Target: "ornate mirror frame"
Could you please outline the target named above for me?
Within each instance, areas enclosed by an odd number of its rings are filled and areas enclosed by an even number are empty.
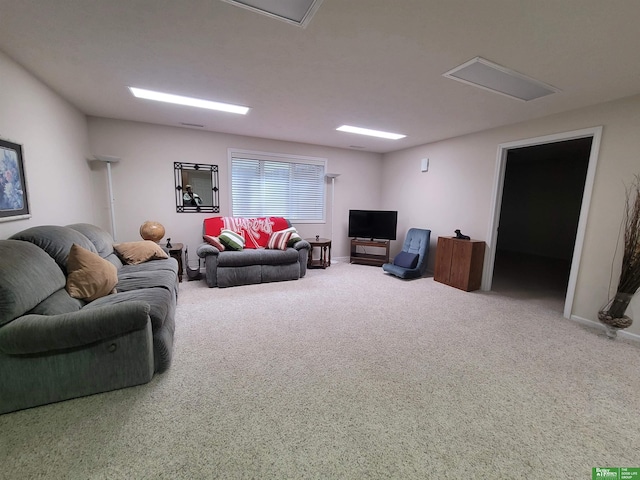
[[[176,213],[220,213],[218,165],[174,162],[174,168],[176,208]],[[187,184],[191,186],[196,198],[200,202],[189,204],[189,198],[185,199],[187,191]]]

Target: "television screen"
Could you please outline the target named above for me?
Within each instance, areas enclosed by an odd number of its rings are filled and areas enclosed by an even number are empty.
[[[349,219],[348,236],[354,238],[361,238],[391,240],[396,240],[397,216],[397,211],[363,210],[349,210]]]

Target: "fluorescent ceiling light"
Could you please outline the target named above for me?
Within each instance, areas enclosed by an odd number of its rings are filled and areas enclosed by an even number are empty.
[[[200,99],[159,92],[137,88],[129,87],[130,90],[135,97],[145,99],[195,107],[221,111],[245,115],[249,111],[249,107],[240,106]]]
[[[525,101],[533,100],[551,94],[559,92],[559,89],[479,57],[477,57],[443,74],[445,77],[494,92]]]
[[[337,128],[336,130],[344,132],[354,133],[364,135],[396,140],[406,137],[406,135],[392,133],[381,131],[374,130],[358,127],[344,125]]]
[[[322,2],[322,0],[222,0],[228,3],[253,11],[260,14],[302,27],[306,27]]]

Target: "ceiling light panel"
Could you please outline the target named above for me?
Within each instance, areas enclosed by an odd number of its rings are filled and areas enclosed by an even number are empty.
[[[479,57],[477,57],[443,74],[445,77],[524,101],[528,101],[543,97],[560,91],[559,89]]]
[[[222,0],[228,3],[237,6],[280,20],[302,27],[306,27],[322,2],[322,0]]]
[[[346,125],[343,125],[335,129],[339,131],[358,134],[377,137],[382,138],[396,140],[401,139],[406,137],[406,135],[387,132]]]
[[[241,106],[230,104],[183,96],[161,92],[132,87],[128,87],[135,97],[145,99],[169,103],[194,107],[214,110],[245,115],[249,112],[249,107]]]

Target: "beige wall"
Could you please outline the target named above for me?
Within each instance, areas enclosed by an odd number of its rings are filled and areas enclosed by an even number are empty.
[[[381,171],[381,156],[377,154],[224,134],[177,127],[171,127],[91,117],[88,122],[91,151],[96,155],[109,155],[120,157],[121,161],[112,167],[117,236],[120,241],[139,239],[139,227],[146,220],[157,220],[165,226],[166,234],[174,242],[184,243],[195,258],[195,250],[201,241],[202,219],[219,214],[203,213],[176,213],[173,166],[176,161],[194,163],[216,164],[219,168],[221,215],[229,215],[228,148],[232,148],[328,158],[327,172],[342,174],[335,181],[335,219],[332,254],[336,257],[348,257],[347,221],[349,208],[376,208],[380,207]],[[301,224],[295,225],[303,237],[331,237],[331,186],[327,182],[327,222],[323,224]],[[108,203],[106,169],[96,170],[98,192],[108,216]]]
[[[93,221],[95,217],[90,168],[87,160],[87,128],[85,116],[78,111],[0,51],[0,138],[22,145],[31,219],[0,222],[0,238],[6,238],[14,233],[36,225],[47,224],[66,224],[84,221]]]
[[[640,95],[538,120],[491,130],[388,154],[383,157],[383,176],[386,186],[382,193],[384,208],[400,209],[400,231],[413,225],[432,229],[432,247],[437,236],[452,235],[456,227],[476,239],[487,240],[490,221],[493,213],[491,205],[499,144],[602,125],[603,134],[585,237],[572,314],[577,317],[595,321],[598,309],[607,301],[609,278],[625,202],[624,183],[640,172]],[[628,331],[640,335],[640,300],[635,298],[628,313],[638,320]],[[428,173],[420,173],[420,158],[430,157],[430,168]],[[616,279],[620,269],[621,259],[619,253],[615,262]],[[394,254],[401,247],[394,245]],[[433,268],[434,256],[429,263]]]

